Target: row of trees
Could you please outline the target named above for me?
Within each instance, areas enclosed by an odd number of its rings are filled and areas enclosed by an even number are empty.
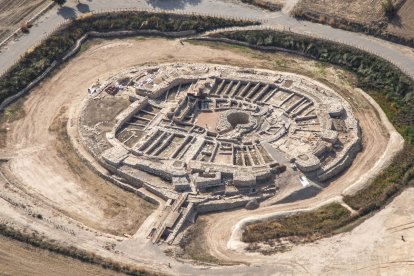
[[[237,31],[214,34],[214,36],[247,43],[256,46],[270,46],[293,51],[320,61],[325,62],[339,66],[355,74],[358,80],[358,86],[367,91],[380,105],[396,128],[406,140],[405,148],[395,159],[391,165],[386,169],[366,188],[358,192],[354,195],[345,197],[344,201],[353,208],[360,211],[360,217],[383,206],[393,196],[410,183],[414,177],[414,83],[412,79],[403,73],[393,64],[379,57],[355,48],[332,42],[286,32],[269,30],[263,31],[255,31]],[[244,240],[251,242],[296,235],[306,235],[310,233],[328,234],[342,225],[314,223],[318,221],[318,212],[322,210],[329,212],[329,208],[319,210],[292,218],[277,220],[263,224],[249,226],[243,236]],[[348,223],[356,218],[341,213],[339,209],[333,213],[336,220],[344,223]],[[301,221],[301,224],[294,224],[295,221]]]
[[[414,145],[414,85],[412,80],[398,69],[395,65],[377,56],[369,54],[361,50],[351,47],[288,32],[282,32],[271,30],[262,30],[260,31],[252,30],[250,31],[239,31],[220,33],[215,34],[215,36],[227,38],[233,40],[244,42],[257,46],[271,46],[295,51],[320,61],[329,63],[340,66],[351,72],[355,73],[358,78],[358,85],[362,88],[369,91],[374,91],[373,96],[379,95],[385,98],[389,105],[395,111],[387,113],[394,124],[410,143]]]
[[[50,36],[32,51],[27,54],[0,79],[0,102],[20,91],[40,75],[55,61],[59,61],[70,48],[74,46],[77,40],[90,31],[96,31],[100,32],[130,30],[132,31],[145,29],[156,30],[164,32],[175,32],[193,30],[201,32],[223,27],[240,26],[255,24],[255,22],[251,22],[219,18],[193,15],[185,15],[128,11],[129,12],[106,13],[82,18],[73,21]]]

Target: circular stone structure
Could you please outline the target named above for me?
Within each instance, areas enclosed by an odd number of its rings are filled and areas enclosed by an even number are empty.
[[[305,77],[294,74],[210,64],[180,64],[176,63],[132,68],[104,81],[93,84],[89,90],[90,96],[82,111],[80,133],[85,146],[104,166],[116,175],[117,179],[146,189],[166,199],[171,199],[171,210],[149,235],[156,241],[162,239],[172,241],[187,218],[196,212],[200,213],[243,206],[253,199],[261,201],[275,194],[275,178],[288,164],[313,181],[324,181],[335,176],[349,166],[360,148],[360,129],[349,105],[339,94],[322,84]],[[92,119],[94,113],[99,112],[100,102],[112,108],[101,112],[100,119]],[[106,120],[102,114],[106,114],[115,120]]]

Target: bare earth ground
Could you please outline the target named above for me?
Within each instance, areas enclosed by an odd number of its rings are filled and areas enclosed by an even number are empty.
[[[120,275],[108,270],[106,270],[97,266],[86,264],[77,260],[52,253],[46,250],[42,250],[23,243],[0,236],[0,275],[15,275],[24,276],[39,275],[52,276],[56,275],[67,276],[71,276],[76,273],[79,275]]]
[[[245,261],[251,263],[253,267],[265,263],[273,263],[278,270],[264,269],[262,273],[271,273],[275,275],[284,275],[288,274],[305,275],[412,275],[414,271],[414,252],[412,248],[414,244],[414,207],[411,203],[414,195],[414,188],[410,188],[405,191],[384,209],[348,233],[339,234],[332,237],[323,239],[314,243],[294,246],[291,251],[269,256],[265,256],[258,253],[242,254],[235,252],[226,252],[226,255],[219,255],[225,259],[235,259],[241,262]],[[207,228],[207,235],[211,234],[211,229],[223,223],[222,216],[212,215],[206,217],[210,224]],[[216,251],[214,256],[219,256]],[[224,224],[223,229],[228,227]],[[405,241],[401,240],[403,235]]]
[[[38,181],[36,185],[30,185],[29,190],[48,198],[50,204],[54,204],[57,209],[93,228],[116,235],[133,234],[139,227],[148,215],[154,210],[154,206],[130,193],[124,191],[98,177],[87,168],[70,148],[64,134],[66,127],[64,115],[65,109],[55,105],[57,109],[57,114],[53,112],[53,102],[42,102],[43,106],[34,98],[30,98],[23,104],[26,110],[30,109],[25,118],[10,125],[8,136],[13,141],[20,142],[11,149],[14,155],[10,162],[3,167],[5,171],[10,171],[17,182],[26,183],[34,179]],[[42,118],[36,122],[30,116]],[[10,149],[11,143],[8,141],[6,150]],[[67,99],[60,96],[63,104]],[[15,174],[15,172],[20,170],[21,174]]]
[[[210,224],[206,231],[207,243],[210,247],[208,248],[213,256],[219,257],[226,260],[236,259],[240,261],[252,261],[251,255],[244,258],[240,256],[236,257],[227,251],[225,243],[229,240],[232,228],[238,221],[245,217],[257,214],[273,213],[279,211],[297,209],[306,206],[308,207],[332,198],[341,194],[344,189],[363,178],[364,173],[375,168],[376,162],[384,157],[382,155],[387,146],[389,135],[386,129],[381,122],[379,115],[362,94],[350,87],[344,76],[334,69],[320,67],[312,68],[308,62],[303,61],[302,63],[293,65],[289,62],[283,62],[287,70],[299,71],[303,74],[308,74],[320,80],[328,80],[336,91],[340,92],[344,98],[347,98],[354,110],[356,118],[359,120],[361,128],[363,132],[363,152],[358,155],[351,168],[343,175],[339,178],[335,180],[317,196],[308,200],[288,204],[266,207],[253,211],[241,210],[207,216],[210,220]],[[273,61],[271,54],[259,54],[252,52],[251,55],[266,61],[261,63],[259,67],[269,67],[269,62]],[[396,150],[401,147],[401,140],[397,140],[394,146]],[[381,170],[381,167],[376,167],[377,172]]]
[[[0,42],[4,39],[14,31],[19,28],[22,23],[29,19],[38,12],[50,2],[47,0],[0,0]]]
[[[133,39],[97,41],[34,90],[24,103],[25,117],[8,125],[5,154],[13,158],[1,168],[7,179],[0,180],[0,220],[14,227],[29,231],[33,229],[48,237],[94,251],[105,256],[131,263],[142,263],[157,270],[186,274],[207,274],[188,264],[177,262],[164,256],[161,250],[145,239],[145,231],[156,216],[157,211],[151,215],[131,239],[111,235],[112,231],[111,226],[134,215],[127,207],[114,216],[105,215],[105,208],[110,208],[111,204],[128,204],[139,199],[131,194],[121,192],[108,183],[95,184],[82,180],[59,152],[57,141],[60,136],[49,128],[60,118],[65,118],[72,107],[79,105],[87,95],[87,88],[98,79],[102,79],[134,65],[152,63],[180,61],[221,63],[249,67],[258,67],[299,72],[322,80],[326,79],[341,88],[337,90],[350,100],[364,133],[364,151],[358,156],[350,170],[343,176],[335,180],[317,196],[311,199],[290,204],[271,206],[252,211],[241,210],[207,216],[206,241],[209,252],[216,257],[226,260],[236,259],[250,263],[260,264],[260,267],[229,267],[215,268],[218,274],[237,274],[251,272],[303,272],[303,267],[308,267],[312,271],[342,271],[344,264],[362,250],[349,237],[362,242],[368,234],[371,241],[378,239],[377,246],[390,247],[389,251],[374,251],[381,259],[394,254],[401,248],[393,247],[394,239],[386,239],[381,236],[385,229],[380,223],[378,229],[370,224],[369,220],[349,234],[340,235],[314,244],[299,246],[290,252],[266,258],[259,255],[241,255],[236,252],[230,252],[225,248],[232,228],[237,221],[247,216],[310,206],[341,194],[344,189],[367,173],[369,169],[375,167],[377,160],[388,157],[382,155],[389,141],[389,136],[369,102],[348,84],[351,77],[339,70],[328,67],[315,66],[315,62],[281,54],[264,54],[237,48],[210,47],[202,45],[182,44],[177,40],[153,39]],[[341,250],[347,250],[348,254],[336,255],[337,247],[333,246],[338,238],[348,246]],[[393,209],[387,207],[383,212],[392,220]],[[46,219],[40,220],[32,217],[33,213],[41,213]],[[398,149],[401,145],[395,141],[390,146]],[[398,198],[403,198],[403,205],[409,201],[404,194]],[[366,265],[378,265],[374,258]],[[404,219],[414,221],[410,212]],[[355,231],[364,226],[367,232]],[[331,266],[321,263],[324,257]],[[363,247],[375,245],[363,242]],[[172,265],[172,271],[167,265],[169,261]],[[21,204],[26,204],[27,208],[21,208]],[[69,229],[75,234],[67,234]]]
[[[391,33],[409,38],[414,38],[414,0],[406,0],[392,20],[388,26],[387,30]]]
[[[383,13],[381,5],[381,0],[300,0],[296,7],[296,8],[304,10],[332,16],[344,18],[350,21],[369,24],[369,23],[377,21],[383,16]]]
[[[290,14],[297,2],[301,1],[299,0],[252,0],[251,3],[252,4],[262,8],[267,6],[271,7],[273,6],[277,7],[281,7],[281,11],[286,14]],[[230,1],[232,0],[228,0]]]

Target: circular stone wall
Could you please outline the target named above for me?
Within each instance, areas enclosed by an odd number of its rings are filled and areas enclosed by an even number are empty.
[[[197,192],[219,187],[227,191],[227,185],[243,188],[273,181],[273,176],[278,173],[281,165],[289,165],[287,160],[295,160],[297,168],[311,179],[323,181],[336,175],[348,167],[360,148],[360,131],[349,104],[335,92],[319,83],[299,75],[218,65],[198,64],[164,64],[157,66],[132,68],[101,83],[91,86],[91,99],[110,98],[128,99],[130,104],[116,117],[116,124],[98,142],[87,140],[92,130],[86,127],[82,130],[85,143],[97,157],[125,178],[140,182],[144,172],[159,178],[161,182],[153,181],[155,187],[178,192],[185,191]],[[100,152],[93,149],[100,143],[107,145]]]
[[[227,115],[227,119],[228,121],[231,125],[233,129],[236,128],[237,125],[245,125],[249,123],[249,114],[248,114],[244,112],[235,112]]]

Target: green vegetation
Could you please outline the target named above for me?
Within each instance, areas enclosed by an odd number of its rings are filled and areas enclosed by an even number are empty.
[[[392,0],[382,0],[381,5],[384,12],[387,16],[391,16],[394,15],[395,11],[396,11]]]
[[[349,224],[371,212],[383,206],[395,195],[414,180],[414,82],[391,63],[379,57],[355,48],[309,37],[285,32],[271,31],[233,31],[235,32],[220,33],[215,36],[245,43],[254,46],[271,46],[292,51],[319,61],[339,66],[355,74],[357,78],[357,85],[369,93],[378,103],[387,115],[390,120],[406,141],[404,150],[398,154],[390,166],[381,173],[369,186],[352,196],[346,196],[343,201],[359,212],[357,216],[350,216],[343,207],[330,205],[324,206],[315,211],[248,226],[243,235],[243,241],[251,242],[263,241],[285,237],[295,240],[295,237],[316,238],[334,233],[344,228],[345,224]],[[317,67],[323,75],[323,65]]]
[[[84,17],[73,21],[61,28],[51,35],[42,43],[26,55],[0,79],[0,103],[8,97],[13,95],[24,88],[40,75],[55,61],[61,61],[66,52],[74,46],[77,40],[88,32],[93,31],[104,32],[125,30],[129,31],[140,30],[156,30],[164,32],[176,32],[193,30],[197,32],[202,32],[222,27],[251,25],[257,22],[240,21],[220,18],[199,16],[195,15],[182,15],[163,13],[133,12],[120,12],[118,13],[107,13]]]
[[[77,259],[83,262],[99,265],[104,268],[123,273],[129,275],[151,275],[148,272],[120,264],[85,251],[71,246],[67,247],[63,246],[51,241],[46,240],[40,237],[35,234],[30,235],[14,230],[3,224],[0,224],[0,234],[4,236],[12,238],[19,241],[27,243],[33,246],[48,250],[52,252]]]
[[[345,196],[344,201],[351,207],[356,210],[359,210],[360,215],[366,214],[373,210],[378,209],[386,203],[386,201],[408,184],[410,180],[414,178],[414,146],[406,145],[403,151],[400,152],[395,158],[394,162],[375,179],[372,184],[358,192],[352,196]]]
[[[339,204],[337,203],[333,203],[319,208],[311,212],[306,212],[273,220],[258,223],[247,226],[247,227],[242,236],[242,240],[249,243],[256,242],[261,242],[293,236],[304,238],[308,240],[314,240],[324,235],[332,233],[332,231],[341,227],[348,223],[350,217],[350,212]]]
[[[326,69],[327,65],[326,63],[318,62],[315,64],[316,70],[315,68],[315,73],[317,76],[322,78],[326,76],[327,74],[327,73]]]
[[[358,86],[370,93],[373,97],[380,95],[385,98],[383,103],[392,107],[394,111],[390,119],[394,125],[410,144],[414,144],[414,86],[413,81],[399,70],[396,66],[381,58],[355,48],[323,40],[316,39],[309,37],[286,32],[280,32],[271,30],[267,31],[253,31],[236,31],[216,34],[216,36],[247,43],[256,46],[271,46],[294,51],[319,61],[333,64],[341,67],[355,74],[358,79]]]
[[[11,123],[15,121],[19,120],[25,117],[26,115],[25,111],[23,107],[25,99],[19,99],[14,102],[6,107],[4,110],[3,114],[0,114],[0,126],[2,126],[6,123]]]

